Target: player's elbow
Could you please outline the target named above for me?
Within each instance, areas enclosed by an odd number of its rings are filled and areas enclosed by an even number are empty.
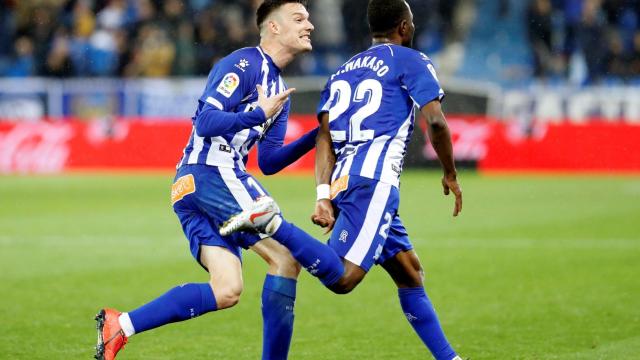
[[[445,119],[444,116],[443,116],[439,114],[435,114],[437,115],[432,115],[427,117],[427,123],[429,127],[430,127],[432,131],[439,131],[444,129],[447,128],[447,124]]]
[[[212,137],[217,135],[212,134],[212,133],[209,128],[204,125],[205,121],[199,120],[201,119],[196,119],[195,124],[195,132],[197,136],[202,137]]]
[[[273,166],[272,162],[270,160],[262,158],[259,158],[258,163],[258,165],[262,173],[267,176],[276,174],[279,170],[277,167]]]

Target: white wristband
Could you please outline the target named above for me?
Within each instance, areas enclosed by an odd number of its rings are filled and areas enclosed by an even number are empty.
[[[317,192],[317,200],[328,199],[330,199],[330,185],[328,184],[321,184],[316,187]]]

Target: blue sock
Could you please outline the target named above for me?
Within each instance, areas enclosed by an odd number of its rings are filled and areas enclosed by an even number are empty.
[[[342,276],[344,272],[344,266],[340,258],[333,249],[317,240],[299,228],[283,219],[281,224],[277,231],[271,237],[276,240],[288,248],[295,259],[312,275],[318,278],[325,286],[329,286],[337,282]]]
[[[262,360],[287,360],[293,330],[294,316],[294,305],[296,294],[296,280],[267,274],[263,287],[262,298],[263,332],[263,345]]]
[[[444,334],[434,309],[430,301],[425,292],[423,287],[417,287],[415,288],[402,288],[398,290],[401,306],[408,320],[418,335],[437,360],[451,360],[457,355],[448,342]]]
[[[128,313],[136,333],[138,333],[158,327],[169,323],[187,320],[217,309],[216,299],[210,286],[208,283],[197,284],[189,283],[174,288],[152,301]]]

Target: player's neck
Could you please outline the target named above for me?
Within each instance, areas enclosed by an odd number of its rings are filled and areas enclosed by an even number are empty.
[[[265,53],[269,55],[276,66],[281,70],[285,68],[295,58],[295,54],[293,54],[285,48],[274,42],[265,41],[261,41],[260,46]]]
[[[402,45],[402,41],[398,39],[393,38],[384,36],[376,36],[378,37],[373,37],[372,42],[372,46],[384,44]]]

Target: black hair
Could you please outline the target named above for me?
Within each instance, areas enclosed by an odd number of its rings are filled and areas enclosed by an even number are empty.
[[[387,34],[401,23],[406,17],[408,11],[408,7],[404,0],[371,0],[368,5],[367,13],[369,26],[370,30],[373,35],[380,35]]]
[[[265,0],[258,8],[256,12],[256,22],[259,29],[265,20],[272,12],[276,10],[283,5],[290,3],[301,3],[306,9],[308,0]]]

